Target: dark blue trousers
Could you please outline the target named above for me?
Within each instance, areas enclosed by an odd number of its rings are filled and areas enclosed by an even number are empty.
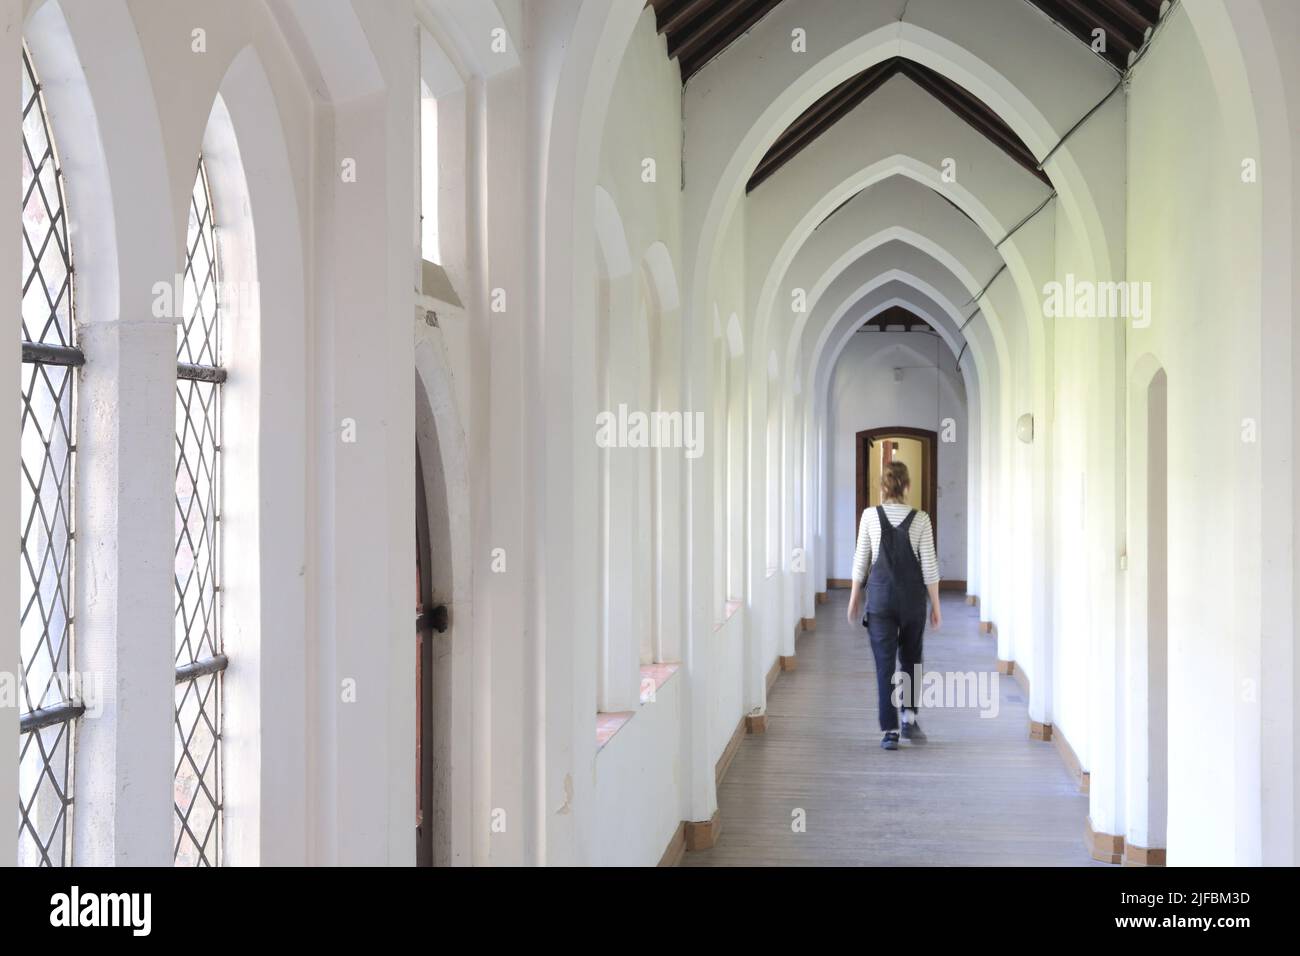
[[[921,689],[916,678],[922,655],[926,608],[923,603],[919,612],[901,617],[892,611],[879,613],[868,610],[866,618],[875,664],[878,698],[878,713],[881,731],[897,730],[899,726],[898,710],[893,701],[894,677],[897,668],[908,675],[910,693],[903,697],[903,705],[915,711],[919,703]]]

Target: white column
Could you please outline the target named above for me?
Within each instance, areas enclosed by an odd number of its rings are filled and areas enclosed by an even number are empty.
[[[767,491],[768,473],[768,388],[772,387],[766,362],[757,359],[765,353],[756,344],[750,348],[754,359],[744,379],[745,387],[742,404],[746,417],[747,450],[744,475],[746,544],[743,579],[745,583],[748,606],[746,613],[744,642],[744,705],[746,714],[762,713],[766,704],[766,666],[763,660],[765,636],[772,624],[772,583],[767,579],[768,501]]]
[[[315,379],[319,390],[314,409],[316,526],[313,550],[319,555],[316,635],[307,655],[313,697],[308,721],[312,863],[413,865],[415,859],[414,494],[415,465],[413,291],[410,263],[415,198],[412,173],[414,124],[412,90],[415,82],[413,46],[388,35],[390,51],[408,51],[409,59],[389,63],[391,90],[340,104],[322,127],[318,242]],[[355,179],[340,175],[343,160],[355,161]]]
[[[79,606],[76,613],[77,667],[99,684],[101,713],[80,720],[75,761],[74,858],[79,865],[171,866],[173,857],[174,690],[175,400],[176,326],[174,319],[145,318],[91,323],[80,329],[80,344],[86,356],[77,403],[78,430],[76,563]]]
[[[714,472],[719,456],[725,454],[725,447],[713,437],[720,434],[711,420],[714,390],[711,331],[707,323],[688,313],[684,324],[683,347],[687,384],[687,412],[704,411],[706,423],[702,444],[703,454],[686,465],[683,541],[688,543],[689,555],[685,563],[688,642],[684,661],[689,681],[683,724],[689,729],[687,761],[689,768],[686,820],[698,822],[709,820],[717,807],[714,767],[710,752],[709,705],[709,681],[711,666],[711,639],[717,611],[714,600],[715,586],[710,568],[715,568],[714,509],[724,507],[723,502],[714,500]]]

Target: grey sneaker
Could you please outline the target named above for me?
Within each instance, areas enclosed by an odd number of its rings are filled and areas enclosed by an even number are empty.
[[[901,733],[902,739],[907,740],[913,743],[924,743],[927,739],[926,735],[919,726],[919,722],[914,719],[911,721],[903,723]]]
[[[895,730],[883,732],[881,742],[882,749],[893,751],[898,749],[899,745],[899,732]]]

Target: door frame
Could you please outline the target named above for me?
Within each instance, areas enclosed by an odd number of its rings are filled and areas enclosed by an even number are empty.
[[[856,541],[859,521],[869,502],[868,476],[869,472],[868,451],[872,443],[881,438],[897,436],[918,439],[922,446],[922,469],[925,486],[921,491],[931,504],[929,513],[936,551],[938,547],[938,503],[937,499],[938,431],[902,426],[889,426],[858,431],[855,436],[856,454],[856,471],[855,482],[857,507],[855,512],[852,540]]]
[[[435,638],[431,612],[433,607],[432,582],[432,553],[423,465],[418,447],[416,451],[416,558],[417,602],[415,616],[416,644],[416,782],[417,866],[433,866],[432,812],[433,808],[432,685],[432,649]]]

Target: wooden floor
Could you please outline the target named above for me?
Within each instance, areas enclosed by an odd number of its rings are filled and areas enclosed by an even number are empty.
[[[800,635],[796,671],[781,674],[769,697],[766,734],[745,736],[718,792],[723,833],[714,849],[686,853],[683,866],[769,865],[1090,865],[1083,841],[1088,799],[1076,789],[1054,745],[1029,739],[1023,690],[1009,676],[999,679],[1000,709],[996,718],[982,718],[977,709],[922,709],[920,719],[930,741],[888,753],[879,747],[873,662],[866,630],[845,622],[848,591],[832,590],[829,602],[818,607],[816,630]],[[944,628],[925,633],[925,670],[992,671],[995,667],[994,639],[978,633],[978,613],[959,594],[943,596]],[[792,831],[795,810],[805,812],[806,832]]]

